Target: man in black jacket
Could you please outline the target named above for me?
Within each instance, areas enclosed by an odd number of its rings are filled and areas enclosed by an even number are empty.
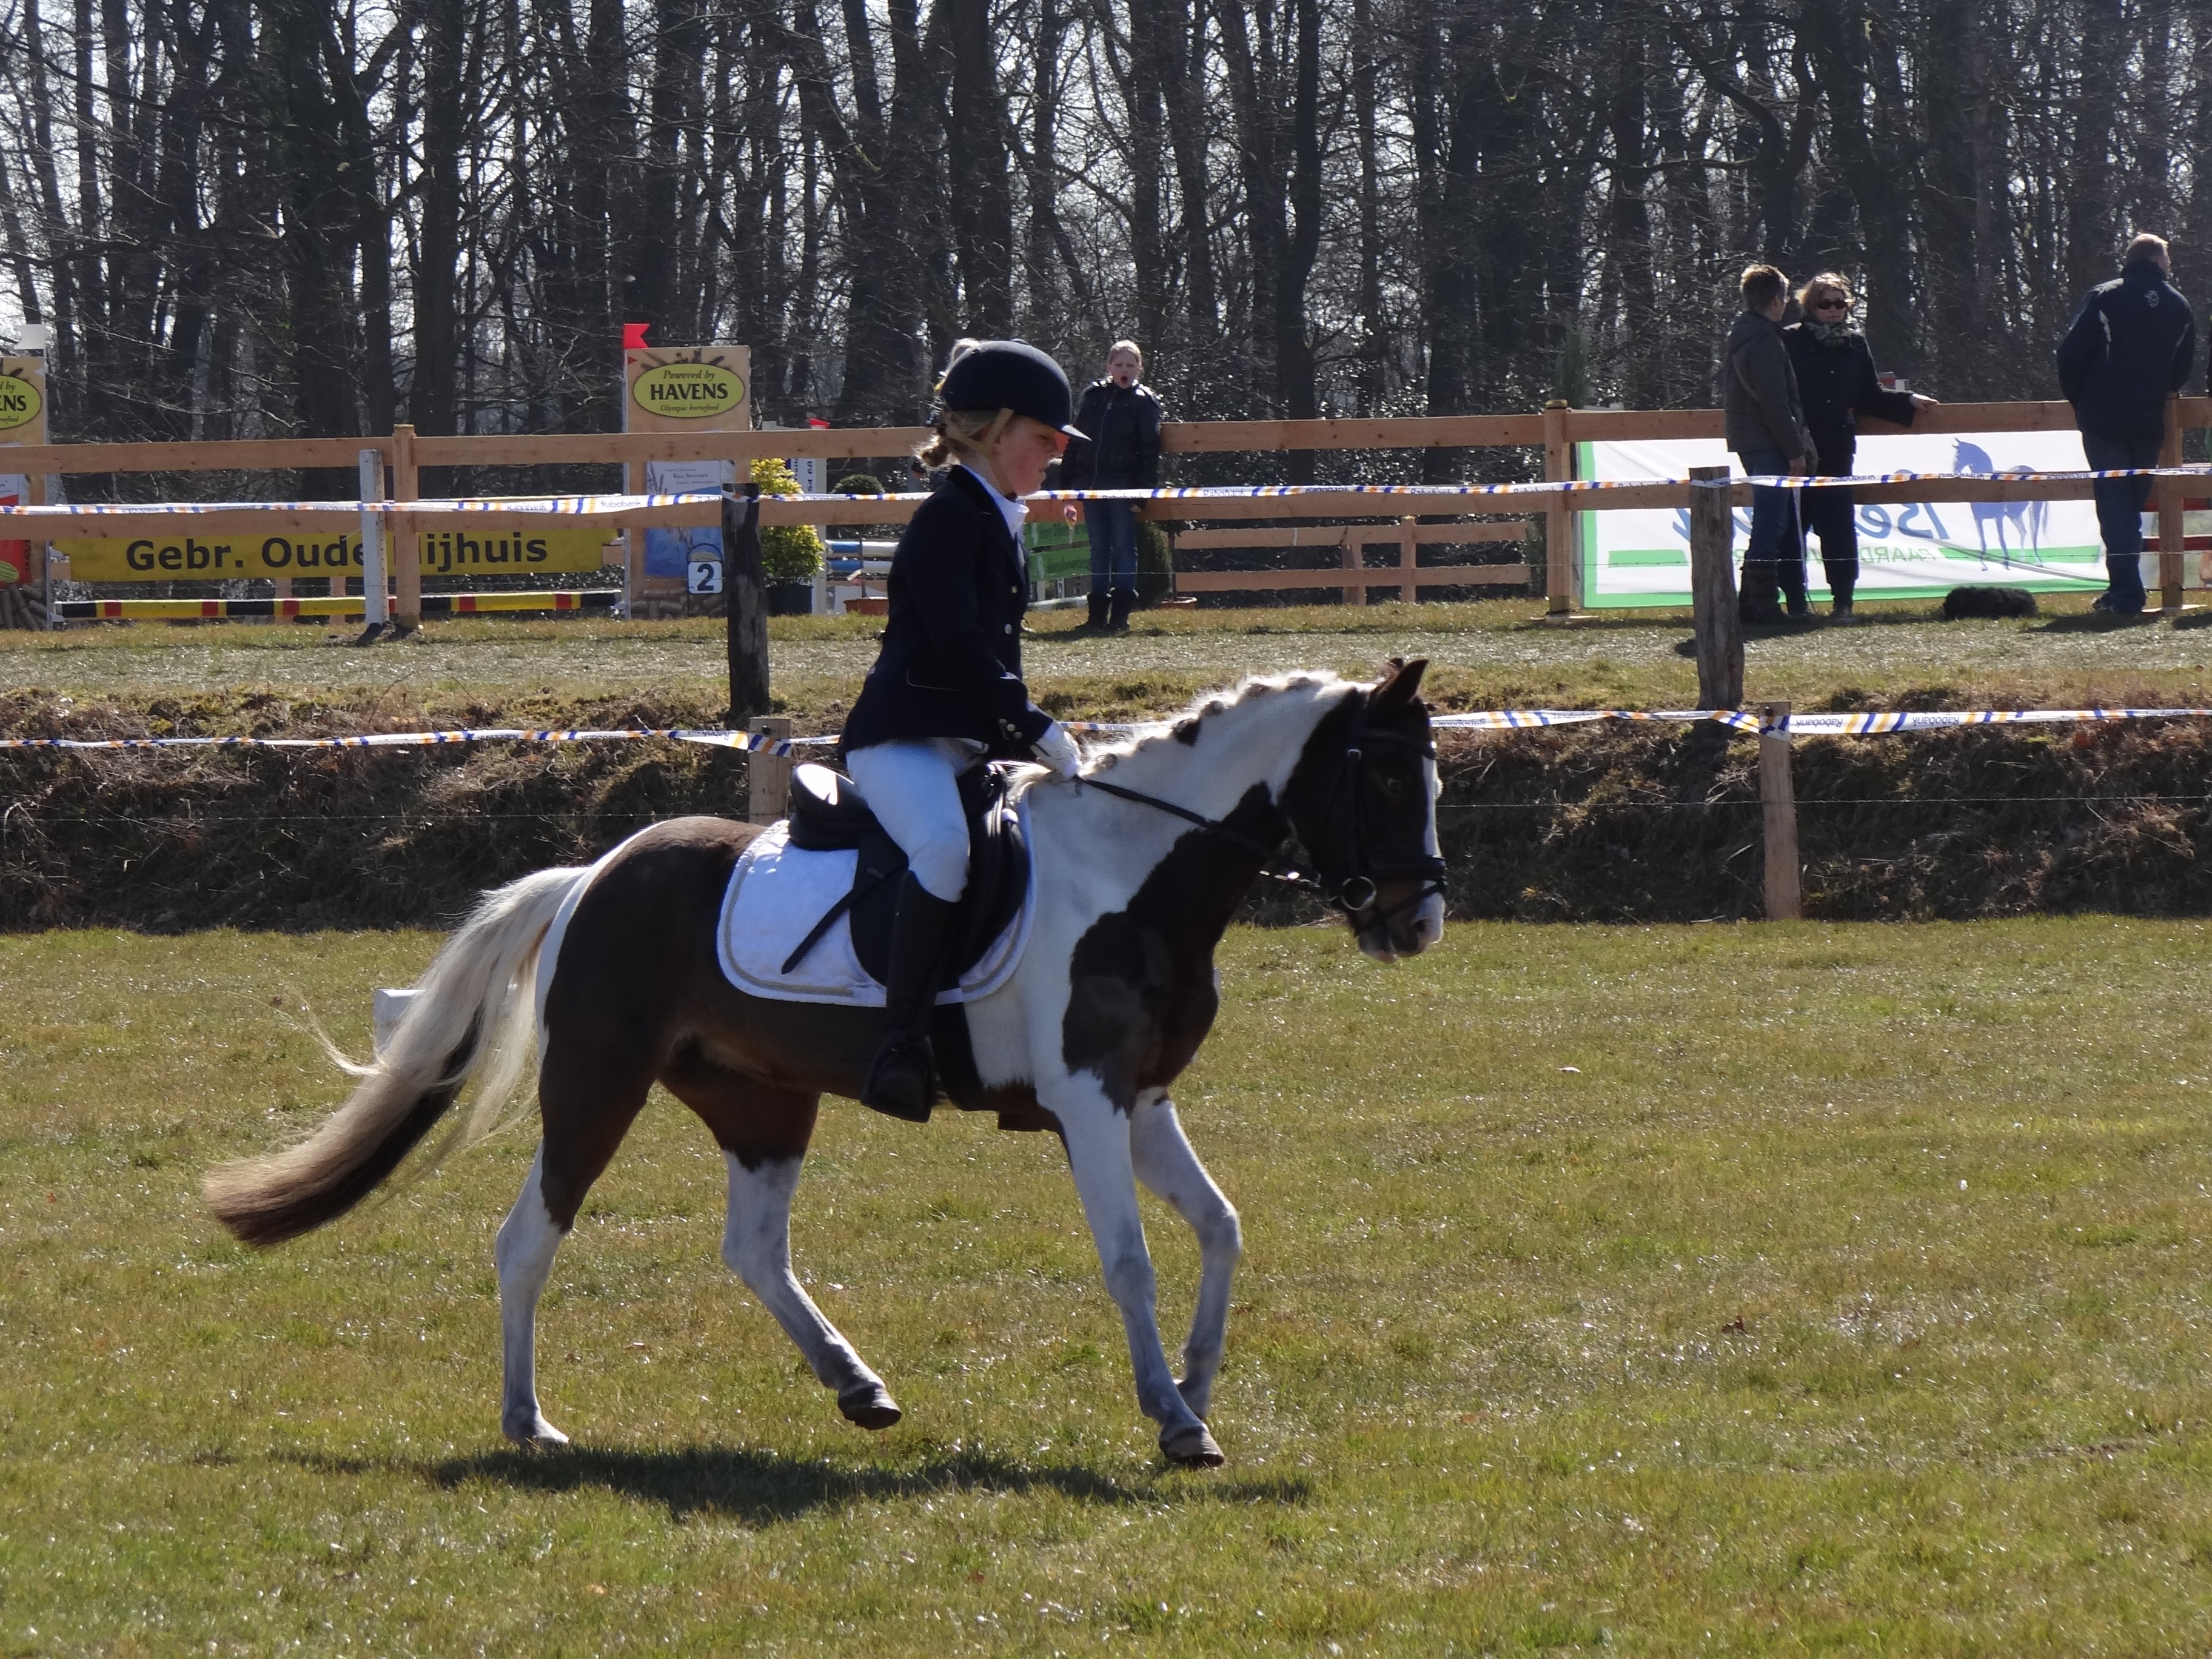
[[[2171,284],[2168,245],[2156,235],[2138,234],[2127,247],[2121,276],[2091,289],[2057,349],[2057,362],[2063,392],[2073,407],[2092,471],[2155,466],[2164,439],[2167,398],[2186,382],[2193,358],[2195,328],[2188,301]],[[2151,494],[2149,477],[2100,480],[2094,485],[2100,526],[2107,558],[2108,587],[2095,606],[2124,617],[2141,614],[2147,599],[2141,573],[2142,514]]]
[[[1744,309],[1735,320],[1726,343],[1721,387],[1727,444],[1749,476],[1802,476],[1814,459],[1815,444],[1806,426],[1800,391],[1780,325],[1790,299],[1786,278],[1778,269],[1763,263],[1746,269],[1740,282]],[[1741,619],[1748,623],[1781,620],[1777,584],[1786,599],[1790,618],[1809,617],[1804,574],[1802,532],[1793,489],[1753,487],[1751,528],[1739,599]]]
[[[1151,489],[1158,487],[1164,411],[1157,394],[1141,382],[1142,353],[1133,340],[1115,341],[1107,361],[1108,374],[1085,389],[1074,423],[1088,437],[1071,440],[1058,477],[1064,489]],[[1136,599],[1136,516],[1133,502],[1085,501],[1085,516],[1091,544],[1091,589],[1086,627],[1125,631]]]

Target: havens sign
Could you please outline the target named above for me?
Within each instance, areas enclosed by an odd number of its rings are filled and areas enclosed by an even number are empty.
[[[640,372],[632,383],[631,395],[638,408],[662,418],[696,420],[726,415],[745,403],[746,387],[743,377],[720,364],[708,362],[671,362]]]
[[[0,374],[0,433],[32,424],[38,420],[43,407],[43,398],[40,386],[31,380],[10,374]]]

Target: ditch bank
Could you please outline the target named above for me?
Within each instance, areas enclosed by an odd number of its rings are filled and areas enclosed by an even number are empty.
[[[0,928],[348,928],[447,925],[484,889],[541,866],[587,862],[646,823],[688,812],[742,816],[747,761],[728,750],[653,742],[315,751],[0,752]],[[2160,916],[2212,915],[2212,729],[2195,722],[2145,722],[2083,728],[1984,728],[1873,738],[1802,740],[1793,752],[1806,915],[1826,920],[1953,920],[2084,910]],[[1764,880],[1756,742],[1711,728],[1603,726],[1505,733],[1443,734],[1440,824],[1455,918],[1629,923],[1756,918]],[[20,694],[0,697],[0,734],[32,736],[330,735],[436,726],[652,726],[718,725],[720,709],[679,696],[421,704],[398,694],[350,700],[219,694],[125,708]],[[1316,919],[1311,900],[1276,889],[1255,894],[1250,915],[1276,924]]]

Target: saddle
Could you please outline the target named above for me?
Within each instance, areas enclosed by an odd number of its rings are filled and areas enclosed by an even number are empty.
[[[787,830],[789,845],[803,851],[855,851],[853,887],[822,916],[781,966],[787,975],[844,915],[848,915],[855,954],[864,969],[880,984],[887,979],[891,934],[906,854],[889,836],[850,778],[828,766],[806,763],[793,769]],[[1027,892],[1030,859],[1015,805],[1010,797],[1009,766],[980,764],[961,774],[957,781],[969,835],[970,866],[944,974],[948,982],[971,968],[1014,919]]]

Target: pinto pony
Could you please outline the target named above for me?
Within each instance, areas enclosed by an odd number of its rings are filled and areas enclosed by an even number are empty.
[[[1025,799],[1038,914],[1012,979],[964,1007],[982,1098],[1006,1126],[1059,1133],[1129,1345],[1139,1402],[1173,1462],[1215,1467],[1224,1457],[1206,1425],[1241,1244],[1238,1218],[1185,1139],[1169,1091],[1205,1038],[1218,1005],[1212,955],[1245,892],[1291,833],[1366,956],[1388,963],[1435,944],[1443,930],[1434,749],[1416,660],[1370,686],[1314,674],[1256,680],[1190,711],[1166,731],[1107,750],[1071,782],[1031,774]],[[222,1223],[246,1243],[273,1246],[343,1214],[390,1176],[479,1077],[475,1106],[446,1145],[488,1132],[537,1039],[542,1138],[526,1182],[495,1242],[504,1357],[502,1431],[526,1446],[566,1443],[540,1409],[533,1376],[535,1310],[559,1245],[657,1080],[702,1118],[726,1154],[729,1200],[722,1257],[775,1316],[852,1423],[880,1430],[902,1416],[891,1394],[802,1290],[789,1265],[789,1212],[823,1093],[856,1097],[879,1034],[880,1010],[760,1000],[738,992],[720,969],[715,934],[722,897],[754,826],[690,817],[641,831],[590,867],[543,870],[490,893],[429,966],[399,1025],[344,1105],[298,1146],[210,1172],[204,1190]],[[1141,1181],[1194,1228],[1202,1255],[1200,1289],[1179,1381],[1164,1359],[1134,1182]]]

